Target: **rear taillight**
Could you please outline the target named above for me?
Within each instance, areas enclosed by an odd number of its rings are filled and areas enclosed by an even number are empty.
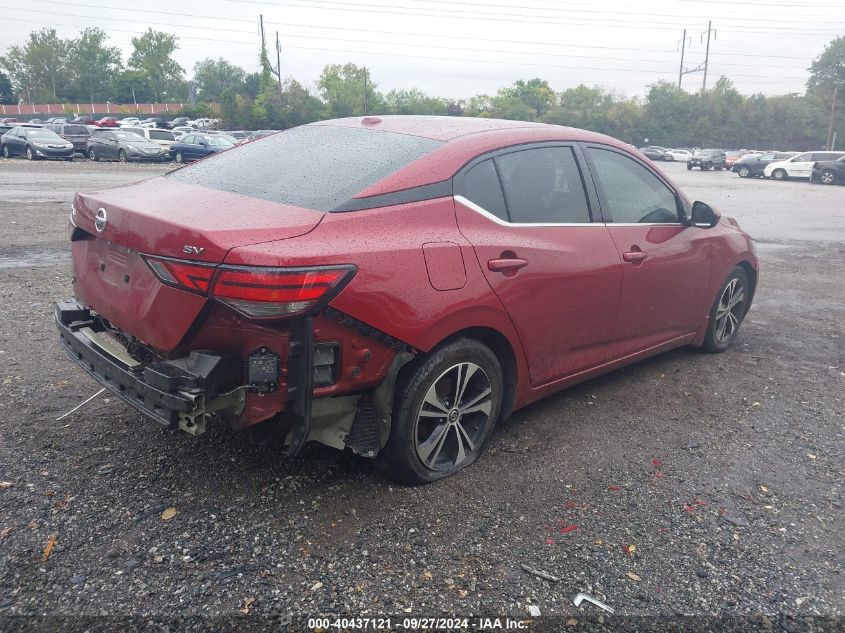
[[[194,262],[149,256],[144,256],[145,260],[158,279],[168,285],[199,294],[207,294],[216,268],[216,265],[199,264]]]
[[[333,266],[297,268],[232,267],[221,266],[215,278],[211,293],[214,298],[251,318],[281,318],[315,311],[324,306],[345,287],[356,273],[355,266]]]

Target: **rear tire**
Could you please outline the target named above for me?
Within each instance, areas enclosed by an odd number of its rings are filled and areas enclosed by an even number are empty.
[[[782,169],[777,169],[772,172],[772,178],[775,180],[786,180],[788,176],[787,172]]]
[[[738,176],[742,178],[746,178],[750,177],[750,169],[745,166],[741,166],[737,171]]]
[[[748,310],[750,297],[750,288],[747,273],[743,267],[736,266],[720,288],[710,312],[708,326],[703,345],[704,349],[711,353],[719,353],[724,351],[733,344],[741,324]]]
[[[392,425],[388,440],[378,457],[381,468],[387,476],[401,483],[413,485],[432,482],[455,473],[474,463],[483,452],[497,422],[503,397],[504,382],[500,362],[489,348],[472,339],[460,338],[437,349],[417,363],[397,382]]]
[[[830,185],[834,184],[836,179],[833,170],[824,170],[821,175],[820,180],[822,184]]]
[[[26,152],[26,158],[31,161],[37,160],[36,159],[36,158],[33,151],[31,147],[27,147]]]
[[[118,160],[123,163],[127,163],[128,162],[128,158],[124,150],[120,149],[118,153]]]
[[[175,155],[175,159],[177,163],[181,164],[184,163],[184,158],[181,152],[177,151]]]

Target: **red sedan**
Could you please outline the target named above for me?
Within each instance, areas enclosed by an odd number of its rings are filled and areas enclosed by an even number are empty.
[[[104,117],[94,122],[97,127],[119,127],[120,123],[115,117]]]
[[[730,346],[751,303],[758,277],[758,262],[748,235],[704,203],[691,201],[647,159],[627,145],[603,135],[559,126],[468,118],[396,116],[342,119],[293,128],[138,184],[77,196],[71,213],[74,299],[56,305],[62,345],[74,360],[112,392],[160,424],[199,434],[211,419],[282,439],[289,455],[311,440],[379,459],[393,477],[408,483],[429,482],[455,472],[477,460],[497,423],[515,410],[565,387],[669,349],[691,344],[716,353]]]

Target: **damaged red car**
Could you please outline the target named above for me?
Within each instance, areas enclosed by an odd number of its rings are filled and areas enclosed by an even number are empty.
[[[693,202],[645,157],[613,138],[572,128],[488,119],[396,116],[341,119],[302,126],[236,148],[145,182],[76,196],[71,213],[74,299],[57,303],[56,316],[62,346],[74,361],[113,393],[157,423],[199,435],[213,422],[283,438],[284,452],[295,455],[310,440],[378,459],[393,478],[410,483],[431,482],[475,462],[498,422],[516,410],[562,388],[666,350],[692,344],[714,353],[732,345],[757,286],[758,262],[748,235],[705,203]]]

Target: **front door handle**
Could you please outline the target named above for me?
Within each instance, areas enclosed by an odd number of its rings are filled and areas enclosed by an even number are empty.
[[[498,259],[490,259],[487,264],[489,270],[493,272],[501,272],[506,274],[515,274],[520,269],[528,265],[528,261],[520,258],[502,258]]]
[[[640,263],[647,259],[648,255],[640,250],[627,252],[623,254],[623,261],[631,263]]]

